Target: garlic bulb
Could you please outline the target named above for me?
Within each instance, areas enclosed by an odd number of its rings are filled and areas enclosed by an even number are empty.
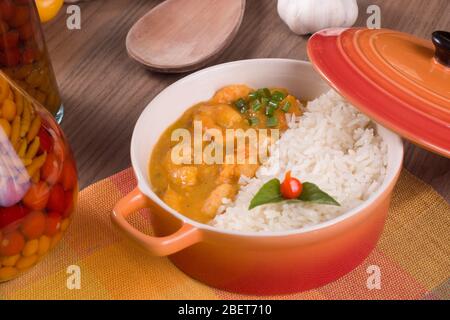
[[[289,27],[292,31],[300,35],[306,35],[330,27],[349,27],[354,24],[358,16],[358,6],[356,0],[278,0],[278,12],[281,18]]]

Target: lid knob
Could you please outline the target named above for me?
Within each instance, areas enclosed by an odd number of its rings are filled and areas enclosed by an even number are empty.
[[[450,32],[442,31],[435,31],[432,35],[432,41],[436,48],[435,57],[437,61],[447,67],[450,67]]]

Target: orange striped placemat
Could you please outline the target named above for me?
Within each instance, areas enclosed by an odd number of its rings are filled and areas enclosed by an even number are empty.
[[[0,285],[0,299],[255,299],[268,297],[246,296],[225,292],[209,287],[191,279],[171,264],[167,258],[152,257],[133,247],[120,237],[110,222],[109,215],[114,204],[136,185],[132,170],[128,169],[87,188],[80,193],[79,204],[69,231],[59,246],[38,265],[20,278]],[[450,299],[450,205],[429,186],[404,170],[394,193],[389,217],[382,237],[373,253],[358,267],[352,272],[338,280],[323,287],[303,293],[270,297],[276,299]],[[368,268],[373,265],[379,266],[381,273],[381,289],[367,289]],[[68,289],[67,282],[71,279],[67,269],[71,266],[79,267],[81,289]],[[142,230],[152,232],[146,211],[132,216],[133,223]]]

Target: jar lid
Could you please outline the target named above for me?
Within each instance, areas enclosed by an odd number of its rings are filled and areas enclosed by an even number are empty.
[[[314,66],[330,85],[350,102],[375,121],[396,132],[405,138],[429,150],[450,158],[450,33],[441,31],[433,32],[433,41],[428,41],[408,34],[386,29],[375,29],[358,28],[338,29],[334,28],[323,30],[313,35],[308,42],[308,54]]]

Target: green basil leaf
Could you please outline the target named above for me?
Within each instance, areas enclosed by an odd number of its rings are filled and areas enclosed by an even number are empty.
[[[281,194],[280,189],[280,181],[277,179],[272,179],[263,185],[253,198],[251,201],[248,209],[250,210],[258,206],[270,203],[276,203],[280,202],[284,200]]]
[[[340,204],[333,198],[329,195],[323,191],[316,185],[312,183],[308,182],[304,182],[303,185],[303,190],[301,194],[298,198],[299,200],[307,202],[318,203],[316,204],[333,205],[340,206]]]

